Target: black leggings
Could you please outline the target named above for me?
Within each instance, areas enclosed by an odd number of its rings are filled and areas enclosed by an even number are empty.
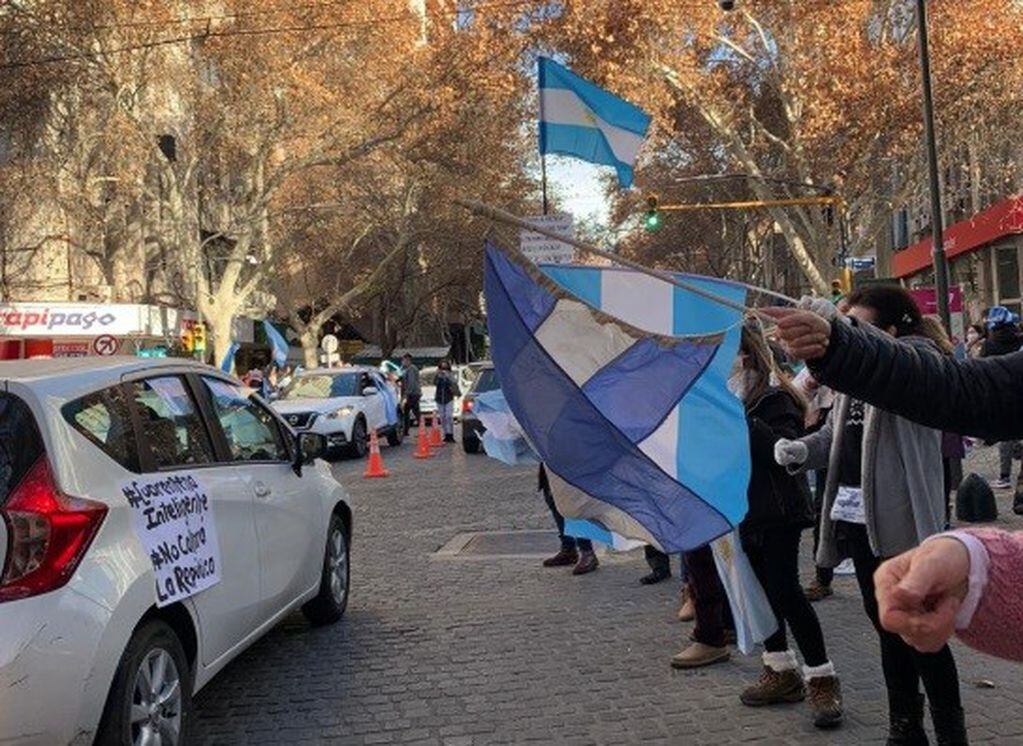
[[[880,638],[882,664],[885,681],[889,694],[897,698],[915,697],[919,692],[919,686],[922,679],[929,702],[934,709],[945,711],[957,710],[961,705],[959,682],[955,661],[948,644],[935,653],[921,653],[905,642],[900,636],[884,630],[880,625],[873,575],[882,560],[873,555],[865,525],[842,522],[838,526],[843,548],[853,560],[865,610]]]
[[[789,649],[786,631],[786,623],[790,627],[807,667],[823,666],[828,660],[824,639],[818,619],[799,582],[798,558],[801,528],[784,526],[760,531],[760,542],[750,542],[751,546],[744,546],[754,571],[764,589],[777,621],[778,630],[763,642],[766,652],[782,652]]]

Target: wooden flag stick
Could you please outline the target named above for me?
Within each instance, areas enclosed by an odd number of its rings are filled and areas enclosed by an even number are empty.
[[[544,227],[535,225],[524,219],[513,214],[474,200],[454,200],[457,204],[478,215],[542,235],[570,245],[587,254],[594,255],[658,279],[710,301],[743,313],[751,313],[773,325],[774,320],[762,313],[757,309],[740,304],[688,283],[663,270],[652,269],[614,253],[603,250],[572,237],[563,235]],[[739,283],[752,290],[770,295],[795,305],[797,301],[781,294]]]

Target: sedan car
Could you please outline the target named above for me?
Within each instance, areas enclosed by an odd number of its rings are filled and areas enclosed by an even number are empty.
[[[329,455],[345,454],[354,458],[362,458],[367,453],[369,432],[375,431],[392,446],[402,445],[403,429],[399,425],[396,396],[390,384],[379,371],[371,367],[345,367],[307,370],[295,376],[272,405],[296,431],[313,432],[326,436]]]
[[[318,457],[326,446],[322,435],[296,434],[273,411],[236,380],[198,362],[114,357],[0,362],[0,673],[0,743],[55,744],[188,744],[193,723],[192,696],[221,669],[296,608],[316,625],[341,619],[348,600],[352,514],[345,491]]]
[[[477,374],[471,388],[463,395],[461,410],[462,443],[465,453],[480,453],[482,444],[482,438],[485,428],[474,411],[474,400],[480,394],[500,388],[500,383],[494,365],[490,362],[474,364],[477,368]]]

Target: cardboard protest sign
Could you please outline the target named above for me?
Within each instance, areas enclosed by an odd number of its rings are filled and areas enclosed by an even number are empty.
[[[122,492],[133,510],[133,519],[136,532],[153,565],[155,576],[158,608],[191,596],[220,582],[220,554],[211,500],[199,481],[193,475],[173,474],[133,480],[122,485]]]

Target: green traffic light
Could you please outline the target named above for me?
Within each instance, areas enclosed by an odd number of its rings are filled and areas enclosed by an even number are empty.
[[[644,225],[646,231],[650,232],[654,232],[660,229],[662,225],[662,217],[659,211],[655,210],[649,210],[646,214]]]

